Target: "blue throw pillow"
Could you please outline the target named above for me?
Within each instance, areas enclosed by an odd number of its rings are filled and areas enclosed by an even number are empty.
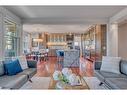
[[[20,64],[18,59],[17,59],[13,62],[15,62],[15,69],[16,73],[22,72],[23,71]]]
[[[5,68],[7,72],[7,75],[11,75],[9,76],[14,75],[15,75],[20,72],[22,72],[22,69],[19,63],[18,59],[15,60],[5,64]]]
[[[5,60],[3,61],[4,65],[5,72],[3,73],[7,75],[8,73],[6,66],[6,64],[10,63],[11,62],[13,61],[10,59]]]

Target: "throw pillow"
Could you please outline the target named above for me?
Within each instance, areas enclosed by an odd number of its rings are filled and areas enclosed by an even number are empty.
[[[5,71],[4,73],[4,66],[2,61],[0,61],[0,76],[4,75]]]
[[[25,56],[19,56],[18,59],[22,69],[23,69],[23,70],[28,68],[27,61]]]
[[[20,64],[18,59],[12,62],[16,63],[15,64],[15,70],[16,74],[23,71]]]
[[[8,73],[6,68],[6,64],[10,63],[11,62],[13,61],[11,59],[7,59],[3,61],[4,67],[5,72],[4,72],[7,76]]]
[[[12,76],[10,75],[15,75],[20,72],[22,72],[22,69],[19,63],[18,59],[13,61],[12,61],[3,65],[5,65],[6,72],[7,70],[7,75]]]
[[[119,65],[121,58],[119,57],[113,57],[103,56],[102,61],[101,71],[105,71],[115,73],[120,74],[120,70]]]

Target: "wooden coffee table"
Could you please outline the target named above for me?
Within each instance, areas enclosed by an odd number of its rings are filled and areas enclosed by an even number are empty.
[[[81,79],[82,85],[73,86],[69,85],[64,88],[65,89],[66,89],[70,90],[68,89],[73,90],[73,89],[76,90],[76,89],[79,90],[89,89],[89,88],[87,84],[83,78],[81,76]],[[56,89],[57,91],[56,87],[56,83],[59,81],[55,81],[52,76],[51,78],[49,86],[49,89]]]

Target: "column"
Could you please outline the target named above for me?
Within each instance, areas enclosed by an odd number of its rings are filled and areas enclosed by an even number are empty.
[[[107,56],[118,56],[118,24],[116,23],[110,23],[109,22],[108,27],[107,31],[108,29],[107,34]]]

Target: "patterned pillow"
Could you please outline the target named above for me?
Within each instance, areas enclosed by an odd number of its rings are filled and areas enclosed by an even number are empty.
[[[0,61],[0,76],[4,75],[5,71],[4,69],[4,65],[2,61]]]
[[[19,64],[20,62],[21,67],[23,70],[28,68],[27,61],[25,56],[18,56]]]

